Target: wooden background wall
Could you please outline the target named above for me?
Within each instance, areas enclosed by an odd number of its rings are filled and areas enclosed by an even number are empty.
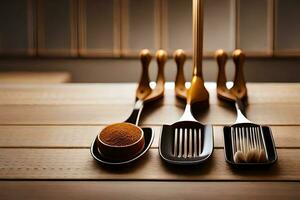
[[[138,65],[137,58],[139,50],[143,48],[149,48],[153,52],[161,48],[167,50],[170,56],[176,48],[183,48],[191,57],[192,41],[192,0],[187,0],[0,0],[0,70],[38,70],[38,65],[40,70],[66,69],[70,64],[79,67],[83,64],[100,73],[105,73],[98,71],[105,69],[107,74],[112,74],[111,81],[134,81],[129,73],[128,78],[117,78],[113,75],[117,70],[116,64],[121,65]],[[258,64],[254,68],[260,65],[279,65],[279,61],[284,65],[293,63],[286,68],[292,73],[299,72],[299,66],[300,50],[300,0],[205,0],[204,17],[204,56],[208,66],[214,65],[211,60],[214,51],[220,47],[230,52],[236,48],[241,48],[246,52],[247,56],[253,59],[249,62]],[[294,74],[287,74],[282,81],[300,81]],[[275,74],[267,80],[281,81],[279,74],[276,74],[276,66],[273,70]],[[99,78],[86,79],[78,77],[78,81],[109,81]],[[208,70],[208,79],[214,79],[214,70]],[[248,75],[252,81],[263,81],[263,79]],[[74,72],[79,74],[80,69],[68,69]],[[105,63],[112,68],[108,69],[103,67]],[[137,71],[128,68],[128,73]],[[249,69],[249,74],[254,73]],[[95,68],[98,62],[99,68]]]

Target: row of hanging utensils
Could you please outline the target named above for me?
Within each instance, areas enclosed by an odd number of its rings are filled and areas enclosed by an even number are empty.
[[[271,159],[269,157],[267,149],[267,144],[265,140],[266,135],[272,138],[270,129],[264,128],[261,125],[255,124],[246,118],[245,111],[245,104],[247,100],[247,90],[246,83],[244,75],[243,68],[245,60],[245,54],[239,49],[233,51],[232,58],[234,62],[235,66],[235,73],[233,85],[230,89],[227,88],[226,83],[227,82],[225,68],[228,57],[226,52],[221,49],[216,51],[215,55],[217,62],[218,66],[217,91],[217,95],[219,99],[231,103],[235,103],[235,107],[237,112],[237,118],[234,124],[228,127],[224,127],[224,136],[224,140],[227,136],[225,134],[229,134],[230,136],[231,150],[232,154],[233,162],[237,164],[240,163],[270,163]],[[270,139],[268,144],[272,146],[271,150],[276,151],[274,147],[273,139]],[[226,145],[225,148],[226,151]]]

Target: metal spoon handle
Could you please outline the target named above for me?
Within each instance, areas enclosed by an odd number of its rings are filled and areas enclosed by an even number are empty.
[[[235,106],[236,108],[237,114],[237,118],[235,124],[240,123],[252,123],[251,121],[247,119],[244,113],[245,113],[245,107],[242,101],[240,100],[242,99],[236,98]]]
[[[134,105],[134,108],[131,114],[127,120],[125,122],[134,124],[138,126],[140,116],[143,109],[144,102],[141,100],[137,100]]]

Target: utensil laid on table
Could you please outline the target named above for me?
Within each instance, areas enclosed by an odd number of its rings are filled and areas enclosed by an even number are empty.
[[[149,50],[141,50],[140,57],[142,65],[142,73],[136,93],[136,101],[132,112],[128,119],[124,122],[112,124],[104,128],[96,137],[91,146],[91,153],[94,159],[100,163],[111,165],[119,165],[131,163],[145,154],[148,150],[153,142],[154,136],[153,130],[150,128],[142,128],[138,127],[139,118],[145,103],[156,100],[163,97],[164,93],[164,85],[165,81],[164,74],[164,67],[166,60],[166,52],[162,50],[158,51],[156,56],[158,65],[157,83],[155,88],[152,90],[149,85],[149,78],[148,69],[152,57]]]
[[[234,102],[237,113],[237,118],[235,123],[231,126],[224,126],[224,145],[226,161],[233,165],[238,166],[265,165],[273,164],[277,159],[277,155],[271,130],[269,127],[255,124],[248,120],[244,114],[245,110],[244,102],[247,97],[247,91],[246,84],[243,73],[243,65],[245,60],[245,56],[240,49],[233,52],[233,58],[235,65],[236,72],[235,73],[234,85],[230,90],[226,86],[225,66],[227,58],[227,54],[222,50],[218,50],[216,53],[216,57],[219,69],[217,84],[217,94],[220,99],[231,103]]]
[[[193,90],[198,90],[197,85],[193,84],[188,91],[187,102],[184,113],[178,122],[171,125],[163,125],[159,146],[159,152],[162,158],[166,161],[173,164],[179,164],[184,165],[197,164],[201,163],[210,157],[213,151],[213,131],[211,125],[204,125],[198,122],[193,116],[191,112],[191,102],[195,102],[193,94]]]
[[[178,122],[171,125],[163,125],[159,146],[159,152],[161,157],[168,163],[185,165],[198,164],[209,158],[213,151],[213,131],[211,125],[204,125],[198,122],[193,116],[191,110],[192,106],[197,104],[208,104],[208,100],[209,96],[204,84],[202,73],[202,62],[203,22],[203,2],[198,0],[193,0],[193,43],[194,47],[193,70],[193,75],[191,83],[191,86],[188,91],[186,100],[187,102],[184,113]],[[183,52],[178,51],[175,55],[175,58],[179,63],[180,68],[182,68],[180,64],[184,62],[185,58]],[[182,81],[181,84],[183,86]]]

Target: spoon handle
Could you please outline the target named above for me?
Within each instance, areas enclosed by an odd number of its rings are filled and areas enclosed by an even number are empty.
[[[158,67],[158,71],[156,81],[156,87],[158,87],[164,90],[165,76],[164,72],[164,68],[168,58],[167,54],[168,53],[164,50],[161,49],[156,52],[156,58]]]
[[[226,52],[222,49],[220,49],[215,52],[215,57],[217,62],[218,68],[217,84],[217,88],[223,89],[227,88],[226,85],[226,83],[227,81],[225,68],[228,57]]]
[[[188,91],[187,100],[187,104],[194,105],[192,104],[199,103],[204,103],[208,105],[209,94],[204,85],[204,81],[202,72],[202,68],[203,46],[203,0],[193,0],[193,57],[193,75],[190,88]]]
[[[247,92],[246,83],[244,75],[244,71],[243,68],[245,60],[245,55],[240,49],[236,49],[233,53],[232,57],[235,64],[235,72],[234,81],[234,85],[231,89],[231,92],[236,96],[241,99],[247,97]]]
[[[143,109],[144,102],[141,100],[139,100],[135,102],[133,111],[132,112],[129,117],[125,122],[135,124],[137,127],[138,125],[140,116]]]
[[[181,99],[186,99],[187,90],[185,86],[185,82],[184,69],[184,64],[186,60],[186,55],[184,51],[181,49],[179,49],[174,52],[174,59],[176,63],[177,67],[177,72],[175,82],[175,91],[176,97],[177,97]]]
[[[142,66],[142,71],[141,76],[138,87],[136,91],[136,98],[140,100],[144,100],[151,92],[152,90],[149,85],[150,80],[149,77],[149,65],[151,61],[152,57],[152,56],[149,50],[147,49],[145,49],[140,52],[140,58]]]
[[[158,71],[156,81],[156,85],[155,87],[149,95],[143,100],[148,103],[148,102],[156,100],[164,96],[164,87],[165,81],[164,68],[168,58],[167,53],[166,51],[162,50],[158,50],[156,53],[156,58],[158,67]]]
[[[227,80],[226,76],[226,72],[225,68],[228,57],[226,52],[224,50],[220,49],[215,52],[215,57],[217,62],[218,68],[217,87],[217,95],[219,99],[229,101],[227,102],[234,103],[236,99],[236,98],[230,91],[227,87],[226,84]]]

